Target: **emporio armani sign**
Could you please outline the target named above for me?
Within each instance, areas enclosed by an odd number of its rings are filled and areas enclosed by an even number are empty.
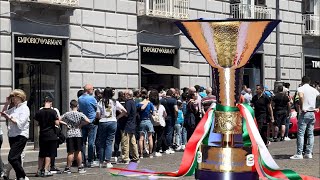
[[[45,45],[62,46],[63,44],[63,40],[59,39],[48,38],[40,37],[30,37],[20,36],[17,38],[17,42],[19,43],[26,44],[41,44]]]

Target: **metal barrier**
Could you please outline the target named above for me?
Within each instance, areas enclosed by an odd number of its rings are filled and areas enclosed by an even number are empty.
[[[304,28],[304,32],[303,30],[304,35],[320,36],[320,17],[312,14],[305,14],[307,15],[303,15],[303,20]]]
[[[189,0],[138,0],[137,5],[137,9],[139,17],[140,16],[144,15],[151,16],[167,18],[180,19],[188,19],[189,17]]]
[[[233,18],[242,19],[271,19],[271,8],[261,6],[242,4],[231,4],[231,14]]]

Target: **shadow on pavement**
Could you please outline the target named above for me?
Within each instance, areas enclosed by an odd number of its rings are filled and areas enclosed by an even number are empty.
[[[293,155],[292,154],[288,155],[289,154],[283,154],[285,155],[279,154],[281,155],[273,155],[274,159],[291,159],[289,158]]]

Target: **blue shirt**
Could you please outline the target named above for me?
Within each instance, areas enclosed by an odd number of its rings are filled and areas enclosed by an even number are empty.
[[[140,119],[142,120],[149,119],[149,120],[151,119],[150,114],[152,114],[154,110],[154,107],[152,103],[150,102],[149,102],[145,109],[140,111]],[[138,103],[137,106],[137,108],[141,108],[143,105],[144,104]]]
[[[184,122],[184,117],[183,112],[180,108],[178,111],[177,124],[183,124]]]
[[[91,124],[94,120],[96,116],[97,104],[97,102],[95,98],[91,95],[88,94],[84,94],[80,96],[78,100],[79,105],[79,109],[82,113],[86,115],[90,121]]]

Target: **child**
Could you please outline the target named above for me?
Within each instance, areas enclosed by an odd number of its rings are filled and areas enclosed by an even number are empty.
[[[88,124],[90,122],[88,118],[82,113],[78,111],[78,103],[76,100],[72,100],[71,99],[70,104],[71,111],[64,114],[61,119],[60,122],[68,127],[66,139],[67,147],[67,165],[64,170],[64,173],[66,173],[70,174],[71,172],[70,168],[72,164],[73,159],[76,158],[78,165],[78,173],[84,173],[86,172],[84,168],[82,166],[82,154],[81,156],[82,140],[81,127],[84,125]]]
[[[182,142],[181,144],[182,138],[182,129],[184,121],[184,117],[182,109],[183,109],[183,104],[179,99],[177,103],[178,107],[178,114],[175,126],[175,142],[177,146],[176,151],[177,151],[181,150],[182,146],[181,148]]]

